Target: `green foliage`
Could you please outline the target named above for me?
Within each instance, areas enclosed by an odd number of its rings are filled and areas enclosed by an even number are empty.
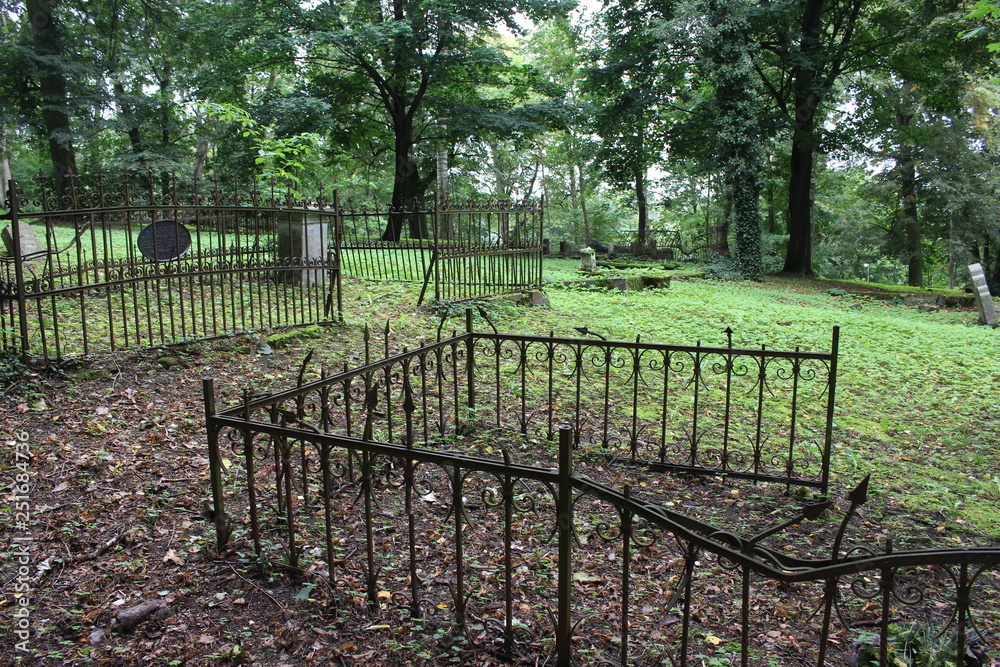
[[[760,91],[761,85],[751,58],[751,46],[746,37],[749,26],[747,7],[739,4],[708,2],[708,15],[711,26],[707,48],[708,69],[714,81],[713,116],[716,120],[713,137],[730,199],[736,239],[735,262],[741,277],[752,280],[763,280],[763,271],[759,205],[763,182],[761,175],[764,163],[760,118],[763,114],[763,100]]]
[[[972,636],[968,637],[964,656],[960,664],[956,660],[958,645],[957,639],[950,633],[939,631],[934,628],[914,623],[909,626],[891,624],[888,629],[887,656],[890,665],[896,667],[985,667],[988,659]],[[864,632],[857,640],[858,651],[854,663],[854,667],[874,667],[880,664],[880,635],[874,632]]]
[[[743,280],[745,276],[742,268],[736,260],[730,257],[724,257],[715,255],[709,258],[709,262],[705,269],[705,278],[712,280],[717,280],[730,281]]]
[[[19,349],[12,347],[0,348],[0,394],[18,394],[28,376],[28,369],[21,360],[21,353]]]
[[[307,163],[311,163],[315,158],[320,137],[313,133],[305,133],[284,137],[274,137],[274,127],[263,126],[251,116],[249,112],[233,104],[217,103],[204,103],[197,106],[208,116],[237,127],[240,135],[252,143],[256,151],[254,162],[259,169],[258,176],[262,183],[301,184],[301,176],[307,169]]]

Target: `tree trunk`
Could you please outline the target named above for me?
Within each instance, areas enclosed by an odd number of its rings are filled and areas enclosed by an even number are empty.
[[[790,237],[783,272],[812,276],[812,194],[811,190],[815,145],[815,115],[823,96],[817,80],[821,57],[820,26],[825,4],[824,0],[806,0],[803,10],[799,46],[802,64],[796,67],[793,74],[794,88],[793,127],[791,151],[787,226]]]
[[[777,234],[777,218],[775,210],[774,184],[774,180],[772,172],[772,161],[771,156],[768,156],[768,166],[766,192],[766,201],[768,210],[767,215],[767,220],[766,229],[769,234]]]
[[[42,105],[41,115],[49,144],[49,151],[53,166],[57,199],[64,194],[67,183],[67,174],[76,172],[74,147],[71,140],[72,132],[67,100],[67,86],[65,77],[58,63],[62,56],[60,31],[53,15],[59,0],[24,0],[31,24],[37,65],[41,71],[38,80],[39,95]]]
[[[439,146],[436,153],[437,163],[436,171],[437,183],[437,200],[439,204],[447,206],[447,203],[450,198],[449,163],[449,156],[447,147],[443,146]],[[447,240],[453,238],[453,231],[451,228],[451,216],[446,212],[440,212],[438,218],[439,238]]]
[[[646,247],[646,242],[648,223],[648,217],[647,202],[645,188],[645,174],[641,171],[636,174],[635,181],[635,188],[637,200],[638,217],[637,240],[636,242],[639,249]]]
[[[193,180],[198,181],[202,180],[205,166],[210,149],[210,144],[205,129],[205,119],[203,114],[196,105],[194,111],[196,123],[194,128],[195,138],[195,154],[191,174]]]
[[[591,233],[590,222],[586,202],[584,175],[582,165],[578,164],[577,167],[579,171],[579,189],[580,205],[583,221],[587,247],[591,246]]]
[[[7,149],[6,135],[7,129],[5,124],[0,124],[0,205],[7,200],[9,183],[12,177]]]
[[[812,267],[811,185],[812,181],[813,159],[812,137],[810,133],[796,131],[793,138],[790,168],[788,215],[787,221],[789,237],[788,247],[783,272],[804,275],[812,275]]]
[[[917,213],[915,160],[913,158],[913,149],[909,146],[904,146],[897,160],[897,166],[900,176],[901,213],[906,234],[906,249],[908,270],[907,275],[908,285],[912,286],[921,287],[923,283],[923,259],[921,243],[921,229]]]
[[[124,121],[126,133],[129,139],[131,149],[133,153],[141,161],[142,145],[141,130],[136,119],[135,108],[131,103],[127,101],[127,95],[123,85],[119,82],[114,82],[113,88],[120,113],[121,120]]]
[[[413,121],[401,104],[397,104],[393,114],[394,146],[394,175],[391,207],[386,228],[381,237],[381,241],[400,241],[403,225],[406,218],[405,211],[408,206],[412,205],[413,185],[417,178],[417,168],[410,155],[413,144]]]
[[[733,200],[731,188],[726,185],[725,196],[725,201],[720,222],[718,225],[709,227],[709,232],[707,240],[709,254],[716,254],[723,257],[730,257],[731,253],[728,242],[729,230],[733,207]]]

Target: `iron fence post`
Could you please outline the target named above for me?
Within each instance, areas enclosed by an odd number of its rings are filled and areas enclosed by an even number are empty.
[[[830,379],[825,429],[824,447],[822,465],[821,493],[825,498],[828,494],[832,447],[832,434],[835,406],[836,384],[840,326],[833,326],[831,349],[831,358],[829,370]]]
[[[10,203],[10,213],[11,223],[10,227],[12,239],[16,289],[16,295],[21,343],[22,360],[27,363],[29,356],[29,344],[23,258],[20,238],[19,205],[19,197],[17,193],[18,184],[12,178],[8,183],[8,195]]]
[[[342,267],[343,267],[342,251],[343,241],[343,217],[341,213],[339,197],[339,190],[335,189],[333,193],[334,221],[334,231],[335,265],[334,271],[337,308],[337,321],[343,323]]]
[[[572,661],[571,648],[572,542],[573,515],[572,510],[572,454],[573,434],[571,428],[561,427],[559,433],[558,486],[557,510],[558,558],[557,608],[556,648],[557,652],[556,667],[570,667]]]
[[[210,379],[203,379],[203,391],[208,439],[210,471],[210,480],[212,489],[213,511],[213,517],[216,529],[218,551],[221,552],[229,539],[228,523],[224,505],[224,490],[222,478],[222,459],[220,454],[218,440],[219,430],[217,425],[212,422],[216,412],[214,390],[214,381]]]
[[[475,366],[474,353],[475,345],[473,319],[473,312],[472,308],[466,308],[466,361],[467,385],[467,406],[471,412],[476,408]],[[468,419],[472,420],[471,413]]]

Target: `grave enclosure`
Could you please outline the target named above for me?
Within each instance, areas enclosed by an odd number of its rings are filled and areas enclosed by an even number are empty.
[[[174,183],[167,190],[139,189],[129,182],[100,175],[84,183],[74,178],[66,193],[52,193],[42,177],[38,197],[29,200],[16,182],[10,182],[9,212],[0,218],[8,253],[0,256],[0,347],[19,349],[26,358],[45,361],[130,348],[145,348],[277,328],[338,321],[342,312],[342,278],[348,277],[422,284],[420,300],[459,301],[536,288],[541,283],[541,203],[446,201],[400,211],[339,201],[338,195],[307,200],[273,189],[266,192],[213,182],[184,188]],[[399,241],[384,241],[380,238],[390,218],[403,222]]]
[[[989,643],[991,601],[1000,598],[1000,548],[896,550],[858,535],[855,519],[868,496],[865,478],[838,508],[827,499],[836,384],[837,332],[829,352],[714,347],[517,335],[476,331],[469,312],[465,331],[413,350],[392,351],[364,334],[364,365],[263,396],[245,393],[241,403],[217,407],[214,381],[204,381],[217,541],[260,559],[289,565],[294,571],[323,573],[312,596],[335,609],[365,604],[372,629],[408,623],[472,640],[495,656],[537,664],[704,665],[706,636],[739,644],[727,665],[839,665],[865,631],[874,645],[875,664],[891,665],[887,637],[897,625],[913,623],[955,640],[945,654],[954,659]],[[670,473],[727,478],[735,494],[751,493],[748,482],[818,490],[818,501],[758,518],[748,536],[689,514],[670,485]],[[819,530],[796,533],[792,527],[821,520]],[[722,619],[705,602],[727,599]],[[794,642],[780,639],[794,627]]]

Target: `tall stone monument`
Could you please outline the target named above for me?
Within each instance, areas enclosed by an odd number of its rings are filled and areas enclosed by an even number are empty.
[[[970,272],[973,284],[973,289],[979,311],[979,324],[989,326],[995,328],[998,326],[998,321],[994,303],[987,282],[984,267],[979,262],[968,266]]]

